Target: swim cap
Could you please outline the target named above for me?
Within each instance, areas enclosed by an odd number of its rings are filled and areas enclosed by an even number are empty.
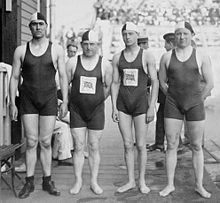
[[[39,12],[35,12],[35,13],[31,15],[30,19],[30,23],[33,21],[38,20],[42,20],[47,24],[46,18],[40,13]]]
[[[190,23],[184,21],[177,23],[177,24],[175,28],[175,33],[176,31],[177,30],[181,28],[185,28],[189,30],[194,36],[195,34],[195,33],[191,25],[190,24]]]
[[[163,39],[168,42],[175,40],[175,34],[173,33],[167,33],[163,35]]]
[[[139,33],[139,29],[138,28],[136,24],[135,26],[135,24],[131,22],[128,22],[124,24],[122,28],[122,32],[125,30],[129,30],[134,31],[138,33]]]
[[[82,36],[82,41],[80,42],[86,41],[90,41],[99,42],[99,38],[98,33],[93,30],[89,30],[85,32],[84,32]]]

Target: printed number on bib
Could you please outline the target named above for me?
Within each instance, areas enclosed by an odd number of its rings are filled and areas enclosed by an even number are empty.
[[[123,82],[124,86],[138,86],[138,69],[125,69],[123,70],[124,72],[124,77]]]
[[[80,93],[87,94],[95,94],[96,92],[96,86],[97,78],[95,77],[89,77],[81,76],[80,79]]]

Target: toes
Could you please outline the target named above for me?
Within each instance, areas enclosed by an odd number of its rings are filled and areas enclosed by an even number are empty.
[[[142,187],[139,188],[141,193],[146,194],[148,194],[150,192],[150,188],[146,186]]]
[[[99,195],[103,193],[103,189],[101,187],[97,186],[90,186],[90,188],[94,194]]]
[[[202,197],[208,199],[211,197],[211,193],[208,192],[204,189],[198,190],[200,189],[195,189],[196,192]]]

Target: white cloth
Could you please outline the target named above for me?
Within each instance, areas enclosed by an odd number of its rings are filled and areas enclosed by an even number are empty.
[[[12,68],[12,66],[8,64],[1,62],[0,63],[0,68],[1,68],[7,72],[6,77],[4,81],[5,82],[4,85],[5,89],[4,90],[4,99],[6,99],[6,101],[7,105],[8,105],[10,101],[9,100],[9,86],[11,74]]]
[[[62,121],[57,120],[55,126],[53,134],[54,138],[54,142],[52,150],[52,156],[54,159],[63,160],[67,159],[72,157],[71,152],[72,149],[73,151],[73,141],[72,136],[70,130],[69,124]]]

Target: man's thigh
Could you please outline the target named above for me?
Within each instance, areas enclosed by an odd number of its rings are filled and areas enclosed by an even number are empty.
[[[134,122],[135,132],[136,140],[137,144],[145,144],[146,140],[147,132],[147,127],[148,125],[146,123],[146,114],[141,114],[141,115],[134,117]]]
[[[39,116],[39,132],[40,130],[39,137],[41,139],[51,139],[55,125],[56,120],[56,116]]]
[[[75,147],[79,146],[77,145],[82,145],[84,146],[85,144],[87,129],[86,127],[81,127],[83,128],[71,128],[71,133],[73,137],[74,143],[76,145]]]
[[[88,130],[88,143],[90,144],[94,144],[98,145],[101,139],[103,132],[103,130]]]
[[[165,118],[164,120],[165,126],[165,130],[166,136],[168,143],[176,143],[179,138],[181,131],[183,123],[183,120],[176,119],[170,118]]]
[[[39,115],[37,114],[25,114],[21,116],[22,124],[23,122],[24,131],[26,138],[29,139],[29,138],[38,139],[38,131]]]
[[[187,129],[188,136],[190,141],[192,144],[197,143],[202,143],[204,133],[205,121],[206,120],[201,120],[203,121],[186,121]]]
[[[132,127],[132,116],[124,113],[125,112],[119,111],[119,128],[122,135],[123,140],[125,141],[123,142],[133,142]]]

